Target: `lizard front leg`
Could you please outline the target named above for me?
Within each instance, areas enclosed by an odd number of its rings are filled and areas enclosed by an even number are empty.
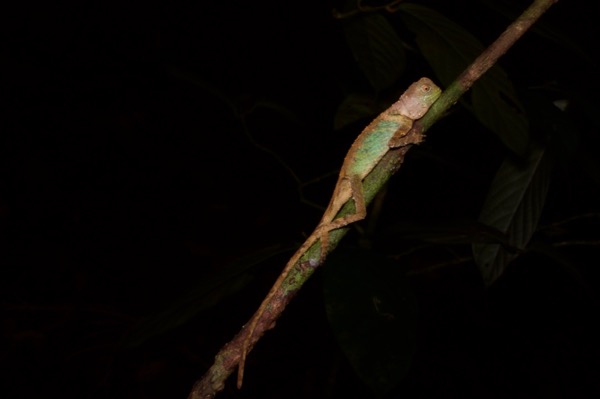
[[[411,144],[420,144],[423,140],[422,128],[420,124],[411,120],[408,120],[400,127],[388,142],[388,148],[397,148],[405,146]],[[413,131],[411,134],[411,129]]]

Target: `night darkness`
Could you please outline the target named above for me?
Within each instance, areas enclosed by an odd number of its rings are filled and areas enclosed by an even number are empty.
[[[5,106],[0,142],[0,396],[4,398],[183,398],[211,364],[216,353],[247,322],[292,252],[318,223],[321,211],[301,199],[326,206],[346,150],[375,113],[334,130],[335,114],[346,98],[358,93],[384,105],[392,102],[411,82],[424,75],[440,82],[398,15],[381,12],[402,39],[407,56],[402,75],[389,87],[376,92],[355,60],[344,32],[349,22],[332,18],[332,10],[344,2],[292,2],[258,1],[180,3],[25,5],[8,16],[4,45],[2,91]],[[589,59],[595,55],[598,24],[592,20],[591,6],[561,0],[541,19],[547,28],[568,41],[531,31],[500,60],[532,119],[532,138],[555,147],[551,184],[532,244],[493,286],[485,289],[467,240],[448,240],[473,229],[490,183],[509,150],[460,103],[428,132],[426,143],[412,149],[388,188],[383,207],[370,237],[369,252],[394,260],[405,275],[403,288],[417,304],[416,349],[408,372],[382,398],[415,398],[596,397],[600,375],[598,318],[600,179],[597,65]],[[249,356],[243,390],[237,391],[232,378],[218,398],[319,398],[376,397],[369,385],[354,372],[328,323],[323,286],[333,279],[319,270]],[[524,5],[517,1],[430,1],[420,2],[464,27],[487,45],[511,22],[486,4]],[[530,104],[569,98],[571,107],[555,122]],[[359,234],[352,230],[339,247],[341,257],[360,245]],[[318,180],[299,191],[297,178],[303,182]],[[545,128],[563,133],[549,136]]]

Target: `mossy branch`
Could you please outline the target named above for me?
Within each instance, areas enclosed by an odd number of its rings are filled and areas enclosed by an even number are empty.
[[[492,66],[533,24],[550,7],[559,0],[537,0],[500,35],[498,39],[485,50],[442,94],[422,119],[417,122],[405,137],[406,144],[388,152],[372,172],[365,178],[363,185],[366,204],[370,203],[375,196],[401,165],[407,152],[413,145],[423,140],[423,133],[427,130]],[[293,296],[323,262],[320,258],[320,245],[317,241],[299,261],[280,288],[280,292],[275,295],[268,310],[264,312],[256,325],[248,347],[248,352],[260,338],[278,319]],[[219,351],[215,358],[215,362],[200,380],[196,382],[188,398],[193,399],[204,399],[213,397],[224,388],[226,379],[230,376],[239,364],[246,334],[246,325],[236,336]],[[332,251],[347,232],[349,228],[341,228],[330,233],[327,251]],[[349,201],[341,210],[338,217],[354,212],[353,201]]]

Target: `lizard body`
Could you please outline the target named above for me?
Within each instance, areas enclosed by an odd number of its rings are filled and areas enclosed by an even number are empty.
[[[400,139],[410,131],[414,121],[421,118],[440,95],[442,90],[427,78],[421,78],[407,89],[398,100],[369,124],[355,140],[345,158],[331,199],[317,227],[290,259],[250,322],[244,341],[238,371],[237,388],[241,387],[248,345],[259,320],[291,271],[313,245],[320,239],[320,263],[327,253],[329,232],[366,218],[366,206],[363,194],[362,181],[370,173],[389,150],[407,144]],[[355,213],[335,219],[337,214],[350,199],[354,201]]]

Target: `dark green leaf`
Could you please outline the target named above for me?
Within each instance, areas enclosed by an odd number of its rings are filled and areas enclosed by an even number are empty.
[[[398,384],[408,371],[415,351],[416,315],[416,300],[409,291],[403,273],[396,263],[370,253],[356,251],[351,253],[332,255],[325,270],[324,287],[327,313],[331,326],[340,345],[357,374],[378,394],[385,394]]]
[[[406,62],[406,56],[401,42],[397,34],[384,17],[378,14],[372,13],[361,15],[350,20],[345,28],[346,38],[349,46],[353,53],[356,60],[375,90],[380,91],[390,87],[398,78],[404,70]]]
[[[401,15],[408,29],[415,33],[417,45],[444,85],[448,85],[459,76],[464,69],[484,50],[483,45],[473,36],[461,27],[438,12],[422,6],[407,3],[400,6]],[[470,109],[484,126],[496,133],[505,145],[517,154],[523,155],[529,141],[528,123],[512,84],[503,70],[497,65],[492,68],[474,85],[469,99],[464,98],[462,103]]]
[[[383,110],[376,106],[374,99],[370,96],[355,94],[349,94],[339,106],[334,119],[334,128],[337,130],[341,129],[353,123],[366,118],[372,119],[374,114],[375,115],[379,113]]]
[[[562,110],[549,100],[547,94],[543,92],[530,90],[525,94],[524,99],[527,109],[529,118],[531,122],[532,130],[542,133],[549,146],[558,159],[566,163],[570,163],[580,147],[580,135],[576,126],[565,111]]]
[[[487,285],[491,284],[503,274],[507,265],[518,255],[518,251],[525,248],[537,227],[540,215],[543,209],[550,180],[550,174],[551,164],[543,148],[534,148],[524,164],[517,164],[514,159],[506,159],[500,167],[487,194],[479,219],[480,222],[507,234],[509,247],[498,244],[488,244],[478,243],[472,245],[474,258]]]

